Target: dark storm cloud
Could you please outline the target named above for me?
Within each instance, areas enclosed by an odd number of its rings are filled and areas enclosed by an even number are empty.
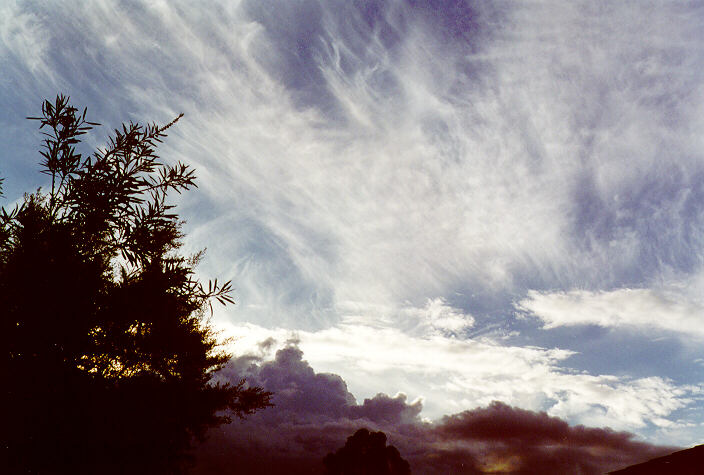
[[[337,374],[316,373],[304,359],[302,351],[295,346],[288,346],[277,351],[273,361],[258,364],[257,358],[243,357],[232,360],[228,366],[218,374],[218,379],[225,381],[237,381],[244,376],[250,385],[265,387],[274,393],[273,402],[277,410],[262,412],[260,418],[282,420],[282,415],[299,417],[308,415],[316,418],[325,417],[334,420],[343,418],[352,420],[363,419],[374,422],[396,424],[417,422],[422,406],[419,401],[408,405],[405,395],[400,394],[395,397],[379,394],[373,398],[364,400],[363,405],[357,405],[354,397],[348,390],[345,381]]]
[[[350,415],[354,418],[365,419],[379,423],[396,424],[407,424],[417,422],[420,413],[422,409],[422,404],[418,401],[408,404],[405,395],[402,394],[392,397],[382,393],[378,393],[373,399],[365,399],[361,406],[354,406],[350,407]]]
[[[274,361],[262,362],[256,357],[235,358],[218,376],[219,381],[238,381],[245,376],[249,384],[262,386],[275,393],[272,401],[276,407],[256,414],[242,421],[236,420],[231,424],[211,431],[209,441],[198,449],[195,473],[318,473],[322,471],[322,460],[324,456],[340,447],[348,436],[361,427],[377,428],[387,421],[399,422],[408,417],[416,418],[420,406],[407,405],[403,396],[392,398],[381,394],[359,406],[341,378],[335,374],[316,373],[302,358],[303,354],[297,347],[290,345],[277,351]]]
[[[479,442],[490,445],[494,456],[507,461],[518,473],[540,467],[551,473],[563,473],[574,472],[577,467],[584,473],[598,473],[606,467],[617,467],[631,461],[663,453],[663,449],[634,440],[633,434],[606,429],[571,426],[561,419],[549,416],[545,413],[520,409],[495,401],[489,407],[471,410],[445,417],[435,430],[443,440]]]
[[[570,426],[562,419],[496,402],[487,407],[475,409],[448,416],[435,423],[423,422],[419,416],[422,406],[419,401],[409,403],[403,393],[393,397],[380,393],[358,405],[341,377],[334,374],[316,373],[304,359],[302,351],[291,342],[277,351],[273,361],[265,361],[253,356],[236,358],[217,376],[220,381],[238,381],[245,376],[251,385],[259,385],[274,393],[274,407],[211,431],[208,441],[198,448],[195,473],[323,473],[323,456],[340,448],[348,437],[360,428],[382,431],[387,435],[389,444],[398,448],[402,457],[410,462],[413,473],[481,473],[499,470],[509,473],[534,473],[537,466],[545,474],[569,473],[577,469],[586,474],[601,473],[660,455],[668,450],[633,440],[633,434],[603,429]],[[264,346],[271,347],[274,343],[268,340]]]

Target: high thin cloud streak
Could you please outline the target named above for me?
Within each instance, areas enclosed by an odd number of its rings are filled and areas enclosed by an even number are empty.
[[[697,295],[704,270],[704,115],[704,10],[697,3],[577,1],[526,2],[242,0],[209,3],[100,0],[79,6],[56,2],[7,2],[0,6],[0,142],[0,171],[9,201],[43,184],[35,166],[36,135],[21,120],[36,113],[40,99],[64,92],[89,109],[89,118],[113,127],[124,120],[168,122],[180,112],[186,113],[160,151],[167,158],[195,165],[201,191],[179,198],[179,212],[187,220],[185,250],[209,249],[200,269],[204,275],[233,279],[239,305],[216,312],[215,321],[238,339],[239,356],[256,349],[258,340],[295,333],[314,368],[342,375],[357,398],[401,391],[424,400],[422,416],[434,418],[497,401],[581,423],[635,431],[654,440],[690,445],[704,437],[701,397],[701,301]],[[102,132],[95,132],[87,145],[101,144]],[[636,362],[627,348],[648,348],[640,353]]]

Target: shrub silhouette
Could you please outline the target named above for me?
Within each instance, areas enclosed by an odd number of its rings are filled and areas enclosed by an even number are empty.
[[[166,202],[168,192],[181,192],[195,186],[193,170],[184,164],[164,165],[154,149],[180,116],[166,126],[123,124],[104,148],[85,158],[75,150],[81,136],[94,126],[61,94],[54,102],[44,101],[41,117],[35,117],[44,133],[42,171],[51,177],[51,191],[26,195],[22,204],[0,215],[0,327],[3,421],[0,436],[0,473],[177,473],[186,467],[188,448],[210,427],[230,421],[224,410],[241,417],[269,405],[270,394],[255,386],[212,384],[210,378],[228,359],[206,317],[212,299],[230,304],[230,283],[202,285],[193,274],[199,255],[188,258],[177,253],[182,236],[178,217]]]
[[[394,446],[386,446],[386,435],[382,432],[371,432],[363,427],[349,437],[344,446],[333,453],[328,454],[323,460],[327,475],[407,475],[411,474],[408,462],[401,457],[399,452]]]

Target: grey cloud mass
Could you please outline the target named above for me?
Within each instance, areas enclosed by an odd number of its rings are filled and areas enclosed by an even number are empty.
[[[649,459],[674,450],[637,441],[633,434],[603,429],[571,426],[561,419],[542,413],[515,408],[499,402],[448,416],[435,423],[421,421],[421,401],[409,403],[403,393],[392,397],[380,393],[358,405],[341,377],[334,374],[316,373],[303,358],[302,350],[290,344],[278,350],[273,360],[264,361],[252,356],[233,360],[219,377],[221,381],[237,382],[242,377],[275,393],[274,407],[226,427],[211,431],[208,441],[196,450],[196,473],[323,473],[323,457],[343,445],[345,439],[359,428],[382,431],[410,464],[413,474],[453,473],[535,473],[536,468],[545,474],[583,473],[596,474]]]

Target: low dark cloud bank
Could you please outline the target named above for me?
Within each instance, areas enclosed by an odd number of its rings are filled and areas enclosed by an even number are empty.
[[[341,448],[349,436],[361,428],[385,432],[389,444],[397,448],[404,459],[408,461],[414,474],[455,473],[528,473],[557,474],[572,473],[595,474],[620,468],[671,452],[672,448],[659,447],[636,441],[632,434],[604,429],[570,426],[563,420],[540,413],[512,407],[496,401],[484,408],[478,408],[451,415],[433,423],[420,420],[421,402],[408,402],[405,395],[390,396],[380,393],[358,405],[342,378],[336,374],[316,373],[304,359],[302,351],[292,343],[277,351],[274,361],[263,361],[256,356],[235,357],[218,376],[220,380],[237,382],[244,376],[249,383],[273,392],[275,407],[211,431],[208,439],[196,452],[195,474],[226,473],[324,473],[323,457]]]

